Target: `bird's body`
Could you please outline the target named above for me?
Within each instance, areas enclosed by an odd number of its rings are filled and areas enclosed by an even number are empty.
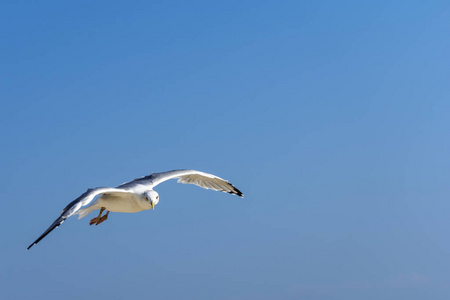
[[[124,183],[115,188],[102,187],[88,190],[64,208],[61,214],[45,232],[33,243],[27,249],[27,250],[36,244],[54,229],[61,225],[67,218],[78,213],[80,219],[86,216],[94,210],[100,209],[99,215],[91,220],[90,225],[99,224],[106,220],[110,211],[115,212],[133,213],[151,209],[159,202],[159,196],[157,192],[153,190],[155,186],[169,179],[178,178],[178,182],[192,184],[208,189],[225,192],[243,197],[242,193],[227,181],[211,174],[193,170],[175,170],[167,172],[156,173]],[[106,215],[100,216],[105,209],[107,211]],[[83,208],[80,207],[87,206]]]
[[[143,194],[127,193],[111,193],[109,194],[105,194],[101,196],[96,200],[88,207],[79,210],[76,214],[80,215],[80,219],[84,217],[91,212],[95,210],[104,207],[108,211],[115,212],[130,213],[134,213],[142,211],[151,209],[152,207],[147,198]]]

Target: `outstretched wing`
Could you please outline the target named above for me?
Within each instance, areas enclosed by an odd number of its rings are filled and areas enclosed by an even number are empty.
[[[154,173],[139,180],[146,181],[150,188],[152,188],[161,183],[170,179],[178,178],[177,182],[187,184],[193,184],[202,187],[202,188],[215,190],[237,195],[243,198],[243,193],[227,181],[221,178],[214,175],[194,170],[174,170],[166,172]]]
[[[94,189],[88,189],[88,190],[66,206],[63,210],[61,214],[43,234],[26,249],[29,250],[32,246],[36,244],[41,240],[53,230],[58,227],[68,218],[73,215],[82,207],[87,205],[97,196],[106,193],[127,193],[127,191],[115,188],[96,188]]]

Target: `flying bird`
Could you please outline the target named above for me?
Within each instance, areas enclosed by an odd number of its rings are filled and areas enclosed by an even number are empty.
[[[61,225],[66,219],[75,214],[79,215],[79,219],[83,218],[96,209],[100,209],[98,216],[92,219],[89,224],[92,225],[97,225],[107,220],[110,212],[116,212],[133,213],[151,209],[159,202],[159,194],[152,189],[159,184],[170,179],[178,179],[177,183],[192,184],[205,188],[228,193],[243,197],[243,193],[227,181],[214,175],[194,170],[174,170],[165,172],[156,173],[121,184],[115,188],[107,187],[101,187],[89,189],[69,204],[63,209],[61,214],[41,236],[34,241],[27,249],[28,250],[40,241],[53,230]],[[106,210],[105,216],[101,214]]]

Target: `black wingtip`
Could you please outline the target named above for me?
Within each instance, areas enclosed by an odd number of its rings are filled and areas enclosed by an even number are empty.
[[[231,184],[230,184],[233,189],[232,191],[228,192],[229,194],[236,195],[242,198],[244,198],[244,194],[241,191]]]
[[[63,217],[59,217],[59,218],[55,220],[49,228],[37,239],[27,248],[27,251],[33,246],[37,244],[40,241],[52,231],[56,228],[58,228],[65,220],[65,218]]]

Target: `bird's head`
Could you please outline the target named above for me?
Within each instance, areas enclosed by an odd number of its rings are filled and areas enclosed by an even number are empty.
[[[147,199],[151,205],[153,210],[154,208],[154,207],[159,201],[159,194],[155,191],[151,190],[144,193],[144,194]]]

